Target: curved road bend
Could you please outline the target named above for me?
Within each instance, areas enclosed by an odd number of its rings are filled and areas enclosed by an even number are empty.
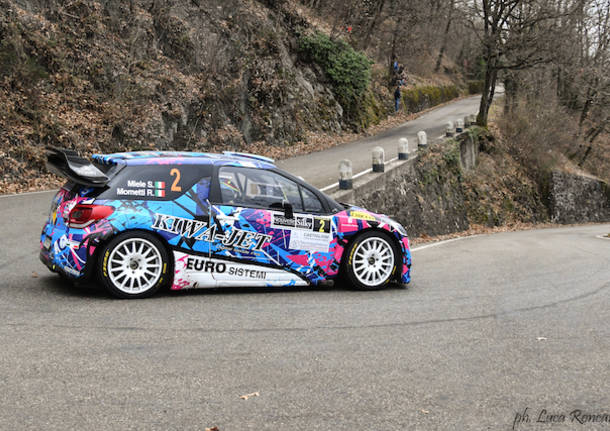
[[[38,235],[51,198],[51,193],[1,198],[0,254],[0,429],[41,430],[91,429],[96,430],[201,430],[215,425],[221,430],[483,430],[511,429],[516,413],[528,408],[531,422],[542,412],[567,415],[576,408],[588,413],[609,413],[610,301],[610,241],[596,236],[610,232],[610,224],[505,233],[474,237],[414,251],[414,280],[409,289],[357,292],[338,289],[239,289],[170,293],[139,301],[115,301],[94,288],[72,288],[47,271],[37,259]],[[541,427],[524,424],[515,429],[608,429],[609,423],[578,427],[569,422]],[[244,400],[239,396],[256,392],[260,395]]]
[[[338,178],[338,164],[341,159],[351,159],[354,175],[371,167],[371,151],[374,146],[384,147],[386,160],[396,157],[399,137],[408,137],[410,150],[417,148],[417,131],[426,131],[429,143],[444,135],[447,121],[455,121],[459,119],[463,119],[465,115],[476,114],[479,106],[480,96],[471,96],[432,110],[415,119],[395,128],[387,130],[377,135],[364,138],[354,142],[336,146],[325,150],[283,160],[277,162],[277,166],[295,175],[300,176],[313,185],[320,188],[336,182]]]

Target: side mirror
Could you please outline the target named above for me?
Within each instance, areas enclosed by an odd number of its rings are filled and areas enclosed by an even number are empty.
[[[288,202],[284,201],[282,204],[282,206],[284,210],[284,214],[285,218],[291,219],[294,218],[293,208],[291,204]]]

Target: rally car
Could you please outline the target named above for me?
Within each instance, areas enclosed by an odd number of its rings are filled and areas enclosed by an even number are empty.
[[[67,182],[54,197],[48,219],[43,227],[40,244],[40,258],[49,269],[73,280],[85,280],[95,275],[112,295],[122,298],[146,298],[167,285],[173,290],[230,286],[293,286],[314,285],[340,279],[358,289],[380,289],[391,283],[403,285],[410,281],[411,255],[406,231],[400,224],[386,216],[372,213],[362,208],[339,203],[305,182],[277,168],[271,158],[227,151],[222,154],[156,151],[130,152],[93,156],[91,161],[70,150],[49,148],[47,165],[49,170],[67,178]]]

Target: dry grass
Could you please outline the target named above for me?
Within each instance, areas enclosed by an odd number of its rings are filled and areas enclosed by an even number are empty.
[[[534,175],[539,176],[551,170],[556,169],[585,176],[599,178],[610,183],[610,134],[601,134],[592,145],[589,154],[584,158],[589,144],[578,137],[578,121],[576,113],[570,112],[555,101],[546,99],[538,102],[519,103],[512,113],[503,115],[499,106],[492,108],[492,117],[496,123],[490,127],[501,139],[504,148]]]
[[[361,133],[345,132],[338,134],[334,134],[315,132],[308,132],[306,141],[300,141],[290,146],[274,147],[270,147],[262,141],[251,143],[248,148],[248,152],[256,154],[262,154],[277,160],[281,160],[330,148],[335,146],[347,144],[363,138],[376,135],[390,129],[398,127],[406,122],[411,121],[421,116],[430,111],[462,99],[462,97],[450,101],[416,113],[407,113],[403,111],[381,120],[379,124],[370,126],[367,130]],[[222,151],[224,148],[214,148],[214,151]]]

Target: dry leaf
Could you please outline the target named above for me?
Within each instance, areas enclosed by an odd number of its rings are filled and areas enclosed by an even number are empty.
[[[429,410],[423,409],[421,409],[421,412],[425,414],[429,414]]]
[[[219,431],[219,428],[215,426],[213,427],[207,427],[206,426],[205,431]]]
[[[260,395],[260,393],[258,392],[254,392],[252,393],[240,396],[240,398],[246,400],[251,397],[256,397]]]
[[[32,271],[32,273],[31,277],[34,278],[38,278],[38,273],[34,271]]]

